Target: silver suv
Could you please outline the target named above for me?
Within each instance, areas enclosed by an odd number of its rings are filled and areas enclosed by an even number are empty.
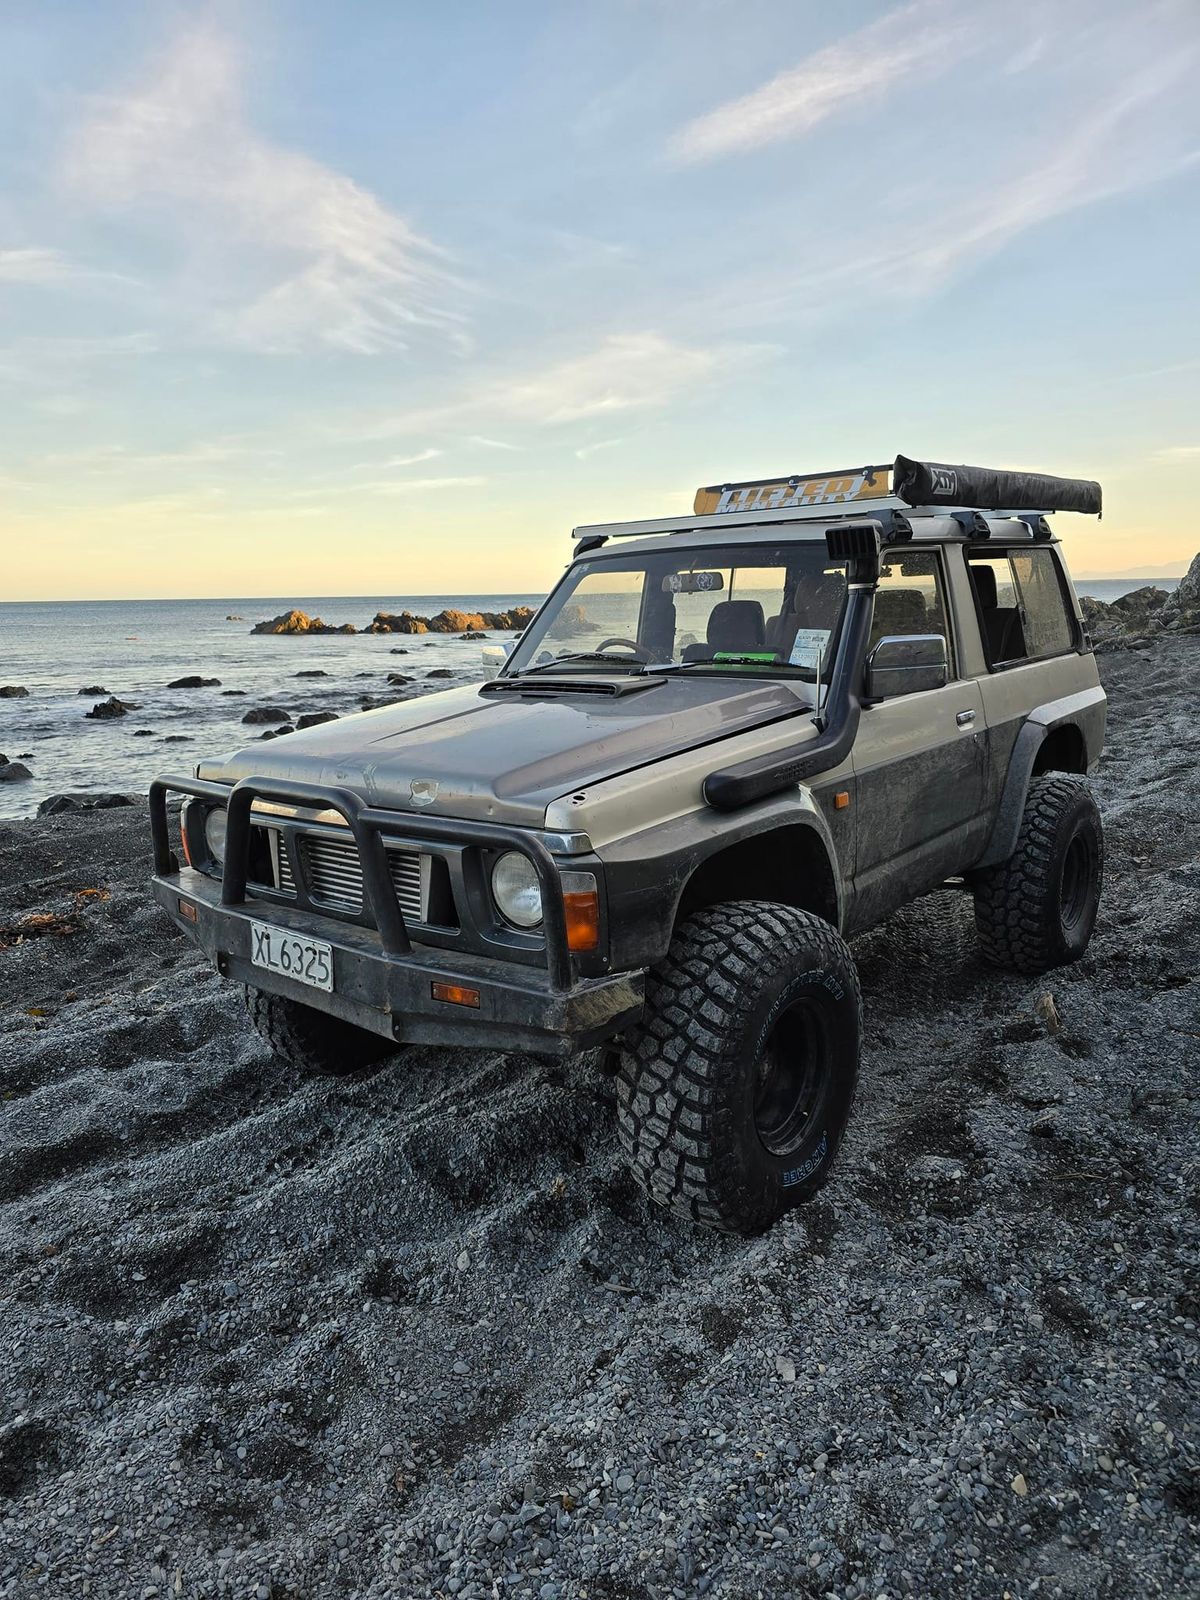
[[[305,1069],[352,1071],[413,1041],[564,1053],[604,1043],[618,1053],[620,1137],[633,1172],[653,1198],[695,1221],[740,1233],[760,1230],[826,1180],[851,1108],[860,1054],[861,994],[847,939],[953,878],[971,887],[984,955],[1026,974],[1079,958],[1090,939],[1102,880],[1103,833],[1085,776],[1103,745],[1106,697],[1048,512],[1100,513],[1100,487],[1091,482],[897,460],[889,466],[701,489],[691,516],[575,529],[575,558],[492,680],[364,713],[199,763],[192,775],[163,777],[151,789],[157,899],[225,974],[245,987],[252,1022],[280,1056]],[[182,794],[180,863],[169,832],[167,796]]]

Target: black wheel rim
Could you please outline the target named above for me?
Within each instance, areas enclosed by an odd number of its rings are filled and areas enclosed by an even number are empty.
[[[1065,852],[1060,893],[1060,903],[1062,924],[1065,931],[1073,931],[1084,918],[1088,904],[1092,875],[1091,853],[1084,835],[1077,833],[1071,840]]]
[[[803,1000],[793,1002],[775,1022],[756,1067],[754,1114],[756,1130],[764,1147],[775,1156],[792,1156],[819,1122],[828,1092],[831,1052],[827,1020],[816,1005]]]

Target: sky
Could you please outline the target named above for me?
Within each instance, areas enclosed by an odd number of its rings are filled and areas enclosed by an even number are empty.
[[[1106,516],[1056,519],[1076,574],[1180,572],[1200,546],[1200,7],[1195,0],[919,0],[901,6],[810,0],[362,0],[192,4],[0,0],[0,598],[538,592],[568,559],[573,525],[687,510],[697,485],[913,457],[1099,478]]]

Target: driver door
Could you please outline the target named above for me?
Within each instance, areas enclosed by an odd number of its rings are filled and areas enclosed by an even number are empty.
[[[893,909],[963,870],[980,852],[986,827],[987,732],[981,691],[976,680],[959,678],[941,555],[936,549],[909,550],[886,553],[868,653],[882,637],[937,633],[946,638],[950,678],[944,687],[892,697],[864,710],[851,757],[856,779],[857,838],[853,919],[857,926],[871,925]]]

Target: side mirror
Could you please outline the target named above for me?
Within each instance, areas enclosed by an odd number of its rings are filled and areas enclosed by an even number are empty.
[[[948,664],[946,640],[941,634],[886,636],[878,642],[867,658],[865,692],[867,700],[880,700],[944,687],[948,681]]]

